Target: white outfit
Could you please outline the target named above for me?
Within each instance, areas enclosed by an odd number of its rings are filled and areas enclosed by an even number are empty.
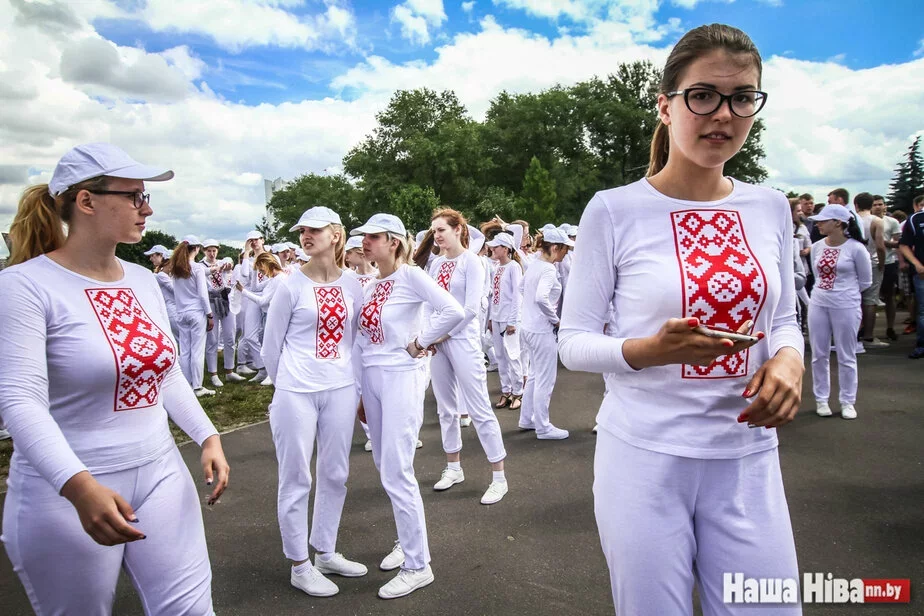
[[[609,391],[597,419],[600,430],[595,472],[595,510],[618,611],[627,614],[691,613],[690,587],[695,559],[705,613],[727,614],[731,610],[711,593],[722,585],[722,567],[714,564],[719,556],[760,555],[730,562],[752,563],[754,577],[775,577],[798,577],[788,511],[779,481],[776,430],[751,429],[735,420],[749,403],[741,394],[758,368],[785,346],[802,353],[803,341],[795,319],[792,224],[789,202],[779,192],[734,181],[732,193],[716,202],[690,202],[665,197],[644,179],[627,186],[597,193],[584,211],[562,318],[559,347],[562,360],[569,369],[605,373]],[[714,326],[735,329],[748,319],[767,337],[746,351],[721,357],[709,367],[669,364],[635,371],[622,356],[625,340],[654,335],[668,318],[692,318]],[[738,523],[739,517],[759,510],[761,523],[775,521],[769,533],[753,532]],[[611,306],[615,315],[606,335],[602,334]],[[637,489],[639,485],[657,485],[659,490]]]
[[[480,258],[486,274],[480,314],[479,313],[481,344],[482,350],[487,359],[488,363],[493,366],[497,366],[497,360],[493,345],[493,339],[491,333],[487,329],[489,304],[492,297],[492,283],[494,271],[496,263],[486,256],[481,256]]]
[[[557,376],[558,350],[555,328],[559,322],[557,311],[562,290],[556,266],[538,258],[524,276],[523,285],[524,291],[522,317],[520,328],[522,332],[521,340],[530,351],[532,366],[531,372],[527,380],[519,421],[520,426],[533,426],[538,436],[547,432],[553,427],[549,419],[549,407]]]
[[[518,328],[522,301],[521,284],[524,270],[513,260],[504,265],[497,264],[492,277],[492,298],[489,304],[489,318],[492,323],[492,337],[498,362],[498,370],[503,394],[523,395],[523,371],[521,357],[519,329],[514,333],[507,336],[506,331],[508,324]]]
[[[120,568],[125,566],[150,614],[211,614],[211,576],[197,491],[173,441],[167,422],[168,416],[198,444],[216,433],[179,369],[163,297],[153,275],[144,268],[120,260],[124,278],[114,282],[99,282],[67,270],[43,255],[0,272],[0,338],[6,341],[7,352],[0,356],[0,417],[17,443],[11,460],[2,541],[36,613],[110,614]],[[87,470],[101,483],[119,492],[134,508],[147,540],[113,547],[98,546],[83,529],[75,508],[59,494],[67,480]]]
[[[176,307],[174,298],[173,281],[169,274],[163,271],[159,271],[155,276],[163,296],[165,303],[168,316],[170,323],[170,328],[175,340],[179,340],[179,331],[176,318]]]
[[[833,335],[838,361],[838,368],[841,403],[855,404],[858,383],[856,353],[857,345],[856,338],[861,320],[860,300],[862,292],[873,284],[872,264],[866,247],[858,241],[849,240],[837,247],[829,246],[825,238],[812,245],[811,259],[815,277],[815,284],[809,306],[808,322],[812,357],[813,392],[817,401],[827,403],[830,393],[830,342]]]
[[[244,295],[242,299],[242,309],[237,319],[242,321],[242,338],[239,345],[239,355],[243,348],[245,358],[256,368],[262,369],[261,349],[263,333],[263,322],[265,313],[258,304]],[[243,260],[239,274],[241,282],[245,289],[256,294],[260,294],[271,279],[253,268],[253,258]]]
[[[191,273],[188,279],[173,277],[178,326],[180,335],[180,367],[194,390],[202,387],[204,367],[207,329],[207,315],[211,313],[206,276],[206,266],[190,261]]]
[[[901,224],[893,217],[886,215],[881,218],[883,227],[883,237],[885,242],[893,241],[896,237],[901,235]],[[885,264],[887,265],[898,262],[898,248],[886,248]]]
[[[404,569],[423,569],[430,561],[423,505],[413,467],[417,438],[423,418],[423,361],[410,357],[405,348],[416,338],[421,346],[428,347],[459,324],[465,316],[463,310],[448,292],[442,289],[421,269],[403,264],[391,275],[368,284],[364,290],[364,301],[359,320],[359,333],[353,354],[362,360],[362,397],[372,442],[374,462],[379,470],[383,486],[392,503],[399,540],[405,555]],[[422,330],[422,306],[425,301],[434,312]]]
[[[431,268],[431,275],[440,287],[448,291],[463,306],[465,317],[450,333],[450,338],[439,344],[430,364],[433,390],[437,401],[444,452],[457,453],[463,448],[459,413],[463,412],[471,417],[480,441],[489,461],[495,464],[506,457],[500,427],[491,405],[487,389],[486,371],[480,346],[479,316],[483,299],[485,272],[479,257],[465,249],[458,257],[451,259],[442,256],[437,258]]]
[[[262,351],[267,371],[275,386],[270,418],[279,471],[277,509],[285,556],[295,562],[309,559],[308,504],[312,483],[310,468],[316,438],[318,443],[317,484],[310,542],[321,553],[334,553],[344,501],[349,470],[349,453],[358,400],[356,377],[352,355],[357,318],[362,306],[362,290],[355,278],[345,274],[335,281],[323,284],[315,282],[299,270],[280,282],[267,316]]]
[[[230,272],[220,271],[221,263],[217,262],[213,265],[217,268],[213,271],[209,263],[204,261],[200,264],[206,268],[206,275],[210,300],[211,311],[213,315],[214,323],[212,330],[207,332],[206,341],[206,368],[208,372],[213,374],[217,372],[217,357],[219,342],[221,342],[223,353],[223,364],[225,371],[232,371],[235,366],[235,315],[227,310],[223,316],[219,316],[219,311],[215,295],[223,292],[228,293],[231,287],[230,282]]]

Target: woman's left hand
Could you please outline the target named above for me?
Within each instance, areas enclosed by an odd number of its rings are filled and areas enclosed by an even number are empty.
[[[204,441],[202,447],[201,462],[207,485],[214,485],[214,489],[208,499],[208,505],[212,505],[217,501],[228,485],[230,469],[225,457],[218,435],[212,435]]]
[[[506,328],[506,335],[512,335],[516,333],[516,327],[512,325],[508,325]]]
[[[244,288],[241,282],[239,280],[237,283],[236,281],[235,287],[237,291],[242,291]]]
[[[799,409],[801,402],[802,382],[804,371],[804,360],[794,348],[784,347],[772,358],[763,364],[751,379],[742,395],[746,398],[756,397],[738,418],[738,422],[747,422],[751,426],[772,427],[782,426],[792,421]]]

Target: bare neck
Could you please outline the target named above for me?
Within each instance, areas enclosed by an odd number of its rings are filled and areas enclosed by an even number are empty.
[[[65,268],[87,277],[104,282],[114,282],[120,280],[124,277],[124,270],[115,255],[116,245],[104,241],[99,238],[78,233],[70,233],[66,240],[64,246],[45,255]]]
[[[312,257],[308,263],[304,265],[301,269],[304,274],[311,279],[317,282],[328,283],[335,281],[342,275],[342,270],[337,266],[332,253],[324,253]]]
[[[678,157],[669,159],[667,165],[658,173],[648,178],[651,185],[659,192],[668,197],[681,200],[706,202],[720,200],[728,196],[733,191],[733,182],[723,176],[723,167],[711,168],[704,168]]]

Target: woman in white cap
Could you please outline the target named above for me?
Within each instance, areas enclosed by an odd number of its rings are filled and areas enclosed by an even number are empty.
[[[277,508],[284,553],[291,562],[290,584],[313,596],[331,596],[340,591],[324,574],[357,577],[365,575],[368,568],[335,552],[349,469],[349,453],[359,397],[352,357],[357,319],[362,306],[362,289],[355,278],[342,270],[345,234],[339,215],[327,207],[314,207],[305,212],[291,231],[299,231],[302,246],[311,259],[302,269],[281,280],[267,314],[262,351],[267,371],[275,386],[269,419],[279,468]],[[315,445],[317,440],[317,482],[310,540],[308,529],[308,504],[312,483],[310,467]],[[314,566],[309,559],[310,546],[316,550]]]
[[[176,309],[174,297],[173,281],[166,270],[166,267],[173,252],[161,245],[156,245],[143,254],[148,257],[154,269],[154,273],[164,298],[171,329],[175,340],[179,340],[179,331],[176,319]]]
[[[809,259],[816,279],[809,303],[808,320],[812,359],[813,394],[816,400],[816,414],[824,417],[833,415],[829,405],[830,387],[830,342],[833,337],[838,363],[839,398],[842,419],[854,419],[858,416],[855,407],[858,383],[856,334],[862,318],[859,308],[861,293],[873,284],[871,258],[861,236],[856,220],[845,207],[837,204],[828,204],[818,214],[809,218],[825,238],[813,244]]]
[[[523,285],[523,308],[520,326],[522,344],[530,350],[531,370],[525,389],[525,393],[519,420],[519,428],[526,430],[535,430],[537,438],[541,440],[558,440],[568,438],[569,432],[552,425],[549,418],[549,407],[557,376],[558,360],[557,334],[559,326],[558,308],[562,287],[556,267],[574,244],[564,232],[557,228],[543,230],[539,246],[538,256],[524,276]]]
[[[205,354],[207,370],[210,374],[210,383],[216,387],[222,387],[223,383],[218,375],[217,355],[220,341],[223,351],[223,361],[226,380],[238,382],[245,380],[234,372],[235,362],[235,315],[231,312],[229,304],[230,282],[232,265],[230,261],[218,260],[219,243],[213,239],[203,241],[205,257],[200,264],[206,268],[209,299],[215,323],[213,328],[207,333]]]
[[[450,293],[440,287],[422,270],[407,264],[410,254],[407,233],[401,220],[391,214],[375,214],[367,223],[352,231],[350,235],[362,235],[365,256],[378,265],[380,276],[364,288],[364,301],[359,319],[358,352],[362,362],[362,400],[360,416],[370,427],[374,460],[393,508],[399,541],[379,566],[383,571],[401,567],[399,574],[379,590],[379,597],[389,599],[406,595],[433,582],[423,504],[413,465],[418,434],[423,420],[422,358],[427,355],[427,350],[462,321],[465,313]],[[425,303],[434,311],[430,319],[423,323],[422,310]]]
[[[253,291],[238,281],[235,288],[242,293],[244,299],[249,300],[256,309],[261,312],[260,327],[260,338],[258,342],[262,350],[263,323],[270,305],[280,284],[286,277],[284,271],[275,256],[270,252],[262,252],[254,259],[253,270],[251,280],[257,281],[254,286],[259,287],[259,291]],[[272,379],[268,378],[262,354],[252,359],[252,364],[256,370],[256,374],[249,381],[267,386],[272,385]]]
[[[345,264],[355,273],[360,285],[364,288],[373,280],[378,277],[379,273],[378,269],[365,256],[362,245],[362,237],[358,236],[353,236],[347,240],[345,248]]]
[[[443,446],[448,462],[433,490],[442,491],[464,481],[461,459],[462,439],[460,409],[470,416],[493,472],[491,481],[481,500],[482,504],[490,505],[500,501],[509,490],[504,469],[505,450],[499,424],[491,407],[483,355],[481,351],[479,323],[486,274],[477,255],[468,250],[470,230],[463,215],[456,210],[445,208],[434,211],[430,231],[417,251],[428,251],[434,243],[441,252],[430,267],[430,275],[440,287],[448,291],[464,307],[465,319],[436,343],[437,353],[431,358],[431,374],[433,391],[437,401]]]
[[[4,509],[2,542],[36,614],[110,615],[120,571],[128,570],[148,614],[212,615],[211,574],[198,491],[170,433],[168,417],[202,447],[201,461],[213,503],[226,488],[229,471],[218,435],[180,371],[162,295],[150,271],[115,257],[117,244],[140,242],[147,218],[153,213],[144,182],[170,180],[174,173],[141,165],[112,144],[81,145],[64,154],[48,183],[31,186],[24,193],[9,233],[13,243],[9,266],[0,273],[0,335],[7,351],[0,356],[0,417],[15,440]]]
[[[264,312],[252,301],[245,297],[242,301],[242,308],[237,318],[241,329],[241,338],[238,345],[238,364],[237,373],[243,376],[251,376],[251,382],[262,382],[266,377],[257,374],[258,370],[255,365],[253,369],[247,364],[263,364],[260,358]],[[254,268],[254,260],[264,252],[264,238],[260,232],[253,230],[247,233],[237,279],[251,292],[260,293],[268,281],[266,276]]]
[[[584,211],[562,315],[559,349],[563,364],[570,369],[606,374],[609,391],[601,406],[594,464],[594,502],[601,545],[608,563],[616,613],[638,615],[691,614],[695,585],[705,614],[801,614],[801,604],[735,605],[723,600],[728,573],[745,570],[763,579],[800,577],[778,454],[777,428],[794,419],[800,404],[804,341],[795,319],[792,225],[787,199],[779,191],[740,182],[724,175],[724,166],[741,148],[768,95],[760,90],[762,62],[758,50],[743,31],[719,23],[695,28],[680,38],[667,57],[657,98],[658,119],[647,177],[622,187],[596,193]],[[614,327],[603,333],[610,307],[615,312]]]
[[[498,261],[492,276],[492,298],[489,305],[489,315],[488,328],[492,333],[501,384],[501,396],[494,408],[501,408],[508,406],[513,410],[520,410],[524,384],[520,352],[520,342],[518,329],[522,304],[522,287],[523,269],[513,236],[508,233],[501,232],[485,245],[491,249],[493,258]]]
[[[206,339],[207,335],[214,327],[214,319],[208,293],[208,285],[205,266],[194,261],[201,248],[201,243],[195,235],[186,235],[174,251],[169,263],[170,275],[173,280],[174,293],[176,305],[180,352],[180,366],[197,397],[216,394],[214,390],[207,389],[203,385]]]

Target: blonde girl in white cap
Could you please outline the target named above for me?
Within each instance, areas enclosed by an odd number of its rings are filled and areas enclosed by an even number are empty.
[[[345,248],[345,264],[349,269],[348,271],[354,275],[363,289],[380,274],[378,270],[365,256],[362,245],[362,236],[353,236],[347,240]],[[360,420],[361,427],[366,437],[366,442],[363,449],[368,452],[372,452],[372,443],[368,424]]]
[[[799,578],[799,570],[779,461],[776,428],[793,420],[800,406],[804,343],[795,318],[792,224],[788,201],[781,192],[725,177],[723,167],[741,148],[768,95],[761,91],[761,58],[752,41],[737,28],[715,23],[689,31],[673,47],[666,62],[657,99],[658,123],[652,142],[648,177],[622,187],[598,192],[584,210],[562,315],[559,350],[566,368],[606,374],[609,392],[601,406],[594,464],[594,503],[601,545],[608,564],[616,613],[636,615],[692,614],[694,585],[706,615],[802,614],[800,603],[742,605],[725,601],[726,577],[735,571],[759,579]],[[607,334],[602,333],[611,307],[615,315]]]
[[[393,508],[399,541],[379,566],[383,570],[401,569],[399,574],[379,590],[379,597],[389,599],[401,597],[433,582],[423,504],[413,465],[418,434],[423,420],[423,359],[431,346],[461,323],[465,314],[457,301],[419,268],[407,264],[410,253],[406,229],[400,219],[390,214],[375,214],[367,223],[352,231],[351,235],[363,235],[363,246],[366,257],[378,265],[380,276],[364,288],[364,301],[359,319],[359,332],[356,349],[362,364],[362,401],[360,418],[368,423],[371,432],[374,460]],[[422,313],[425,302],[434,312],[425,323]]]
[[[235,288],[261,312],[259,346],[262,350],[263,322],[272,300],[281,283],[287,277],[275,256],[270,252],[263,252],[254,259],[252,278],[253,284],[258,290],[254,291],[249,288],[245,288],[242,282],[238,281]],[[257,371],[251,381],[267,386],[272,385],[272,381],[267,374],[262,356],[253,357],[252,363]]]
[[[143,254],[148,257],[154,269],[154,273],[164,298],[170,323],[170,328],[175,340],[179,340],[179,331],[176,319],[176,310],[173,286],[173,280],[169,275],[166,267],[171,256],[172,252],[162,245],[156,245]]]
[[[507,233],[500,232],[492,240],[486,243],[497,263],[492,275],[492,297],[489,303],[488,328],[492,333],[501,384],[501,396],[494,408],[503,408],[508,406],[513,410],[520,410],[524,384],[519,334],[518,330],[522,305],[522,287],[523,269],[513,236]]]
[[[242,303],[242,307],[238,317],[241,327],[242,333],[238,348],[238,374],[245,376],[251,376],[251,382],[262,382],[266,376],[257,374],[258,369],[252,369],[246,364],[257,364],[262,365],[260,358],[264,313],[257,304],[244,296]],[[251,292],[259,293],[268,282],[268,278],[262,273],[254,268],[255,259],[264,252],[264,239],[260,232],[253,230],[247,234],[244,246],[238,277],[239,281]]]
[[[208,294],[208,285],[205,266],[194,261],[201,248],[201,243],[195,235],[189,235],[184,237],[173,253],[169,263],[170,276],[173,280],[174,294],[176,305],[180,352],[180,366],[197,396],[214,395],[216,391],[203,387],[206,339],[207,335],[214,327],[214,318]]]
[[[521,322],[521,342],[530,352],[531,370],[525,389],[524,398],[519,420],[519,428],[526,430],[535,430],[537,438],[541,440],[557,440],[569,438],[569,431],[558,428],[551,424],[549,417],[549,407],[557,376],[558,360],[557,334],[559,326],[559,318],[557,309],[562,291],[562,285],[556,268],[574,244],[562,229],[552,228],[543,231],[538,246],[538,255],[525,275],[523,282],[524,295]]]
[[[808,320],[812,359],[813,394],[816,400],[816,413],[823,417],[832,416],[832,411],[829,405],[830,385],[830,342],[833,337],[838,363],[839,398],[842,419],[854,419],[858,416],[855,407],[858,384],[856,333],[863,317],[857,307],[862,293],[873,284],[872,264],[868,250],[864,244],[856,220],[843,205],[829,204],[817,215],[809,217],[825,238],[813,244],[810,253],[810,261],[815,277],[815,283],[809,303]]]
[[[232,265],[230,261],[218,260],[219,242],[213,239],[203,241],[205,257],[200,263],[206,268],[206,278],[208,285],[208,293],[215,325],[207,334],[205,355],[207,370],[210,374],[210,383],[216,387],[222,387],[223,383],[218,376],[217,356],[220,342],[223,350],[223,360],[226,381],[244,381],[243,377],[234,372],[235,362],[235,315],[231,312],[229,304],[230,282]]]
[[[3,514],[2,537],[6,552],[36,614],[110,615],[120,571],[127,571],[149,615],[213,615],[210,569],[199,494],[170,432],[168,417],[202,447],[201,461],[212,504],[227,486],[229,469],[217,434],[180,370],[163,297],[150,271],[115,257],[118,243],[139,243],[152,210],[144,182],[170,180],[174,173],[141,165],[113,145],[96,143],[79,146],[64,154],[48,183],[31,186],[24,193],[10,231],[13,249],[7,268],[0,272],[0,331],[6,351],[0,358],[0,417],[15,441]]]
[[[363,292],[357,280],[343,270],[343,254],[346,235],[338,214],[327,207],[314,207],[305,212],[291,231],[299,231],[302,245],[310,261],[289,277],[282,277],[267,313],[262,352],[267,371],[275,386],[270,421],[279,469],[277,509],[284,553],[291,562],[290,584],[312,596],[330,596],[339,592],[338,587],[323,574],[357,577],[367,574],[367,567],[336,552],[337,536],[347,489],[350,448],[359,397],[352,353]],[[308,504],[312,483],[310,464],[317,441],[316,489],[310,539],[308,525]],[[309,559],[310,546],[316,550],[314,566]]]

